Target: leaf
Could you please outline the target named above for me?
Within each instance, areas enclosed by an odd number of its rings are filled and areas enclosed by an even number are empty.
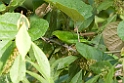
[[[28,62],[34,67],[35,67],[36,70],[42,74],[42,71],[38,64],[36,64],[33,62],[29,60],[26,61]]]
[[[36,73],[30,71],[26,71],[26,72],[37,79],[42,83],[47,83],[47,81],[41,76]]]
[[[91,41],[94,45],[95,43],[94,47],[103,51],[106,51],[106,46],[104,44],[103,38],[102,34],[99,34],[95,36]]]
[[[124,46],[121,50],[121,56],[124,56]]]
[[[91,23],[94,22],[93,18],[94,20],[94,16],[92,16],[82,22],[78,29],[80,30],[78,31],[81,31],[87,28],[88,28],[88,25],[89,27]]]
[[[20,54],[16,57],[16,58],[13,65],[12,66],[10,70],[10,76],[13,83],[18,83],[22,80],[24,79],[26,71],[26,66],[24,58],[23,60]]]
[[[105,72],[105,74],[108,74],[107,70],[108,72],[109,68],[110,70],[112,66],[110,62],[106,61],[101,61],[97,62],[94,64],[90,66],[90,68],[93,72],[93,73],[97,74]]]
[[[55,61],[51,66],[52,69],[56,68],[58,70],[62,69],[68,66],[78,58],[79,57],[73,56],[68,56],[64,58],[61,58]]]
[[[0,42],[0,58],[4,52],[9,46],[9,44],[8,43],[12,41],[7,40],[3,40],[1,41]]]
[[[33,6],[33,8],[34,10],[41,5],[44,1],[40,0],[32,0]]]
[[[76,62],[73,62],[73,63],[69,65],[69,71],[68,69],[69,78],[67,83],[69,83],[74,76],[80,71],[80,69],[79,64],[78,66]],[[84,76],[83,74],[82,76]],[[77,60],[76,59],[76,61],[77,61]]]
[[[17,26],[18,19],[19,19],[21,14],[17,13],[5,13],[5,14],[0,16],[0,40],[2,40],[7,39],[5,40],[10,40],[14,39],[14,38],[18,31]]]
[[[1,75],[0,78],[0,83],[10,83],[10,81],[9,74],[4,74],[6,75]]]
[[[118,23],[119,22],[113,22],[109,24],[108,24],[104,30],[102,34],[103,34],[103,36],[104,42],[107,48],[111,51],[120,51],[123,46],[124,46],[124,42],[118,37],[119,33],[117,36],[117,30]],[[123,31],[121,29],[120,31],[118,28],[118,32],[119,31],[121,32],[122,31],[122,33],[123,35]],[[116,55],[120,56],[120,53],[116,53]],[[123,26],[123,25],[122,24],[122,26]]]
[[[60,10],[66,14],[71,18],[72,18],[73,21],[83,21],[85,19],[89,18],[92,14],[92,12],[93,8],[89,5],[85,4],[82,0],[44,0],[50,3],[54,6],[58,8]]]
[[[25,1],[26,0],[11,0],[9,6],[18,6],[22,5]]]
[[[75,33],[68,31],[62,31],[56,30],[58,31],[55,31],[51,34],[54,35],[60,39],[61,40],[67,43],[74,43],[78,42],[78,35]],[[86,42],[88,41],[80,37],[81,38],[80,41],[82,42]]]
[[[104,53],[98,49],[95,48],[82,43],[77,42],[76,44],[76,48],[77,50],[84,58],[89,59],[93,59],[99,61],[106,60],[112,57],[108,57],[110,56]]]
[[[28,28],[25,23],[26,22],[22,22],[22,24],[16,36],[16,40],[15,38],[17,48],[18,48],[20,54],[21,54],[24,60],[25,56],[29,50],[31,45],[31,39],[27,31],[27,27]]]
[[[4,47],[5,50],[4,51],[1,57],[0,58],[0,74],[1,74],[4,67],[8,59],[13,51],[15,47],[15,43],[11,41],[9,43],[8,41]]]
[[[80,70],[72,79],[70,83],[82,83],[82,70]]]
[[[5,5],[0,3],[0,12],[1,12],[6,10],[6,6]]]
[[[57,83],[62,83],[66,81],[69,77],[69,75],[67,74],[62,76],[61,76],[54,82]]]
[[[38,46],[37,46],[33,43],[32,42],[32,47],[34,54],[35,57],[39,66],[42,71],[42,76],[43,74],[44,78],[48,80],[48,79],[50,76],[50,65],[48,60],[46,56]]]
[[[100,11],[108,9],[109,7],[113,5],[113,0],[106,0],[104,1],[99,5],[97,9],[98,9],[98,12],[100,12]]]
[[[74,43],[78,42],[78,35],[75,33],[74,33],[67,31],[55,31],[51,34],[54,35],[60,39],[61,40],[68,43]]]
[[[22,81],[22,83],[31,83],[27,80],[29,79],[24,78]]]
[[[120,38],[124,41],[124,21],[122,21],[118,24],[117,29],[117,33]]]
[[[105,82],[103,83],[113,83],[114,70],[114,67],[111,67],[109,70],[109,71],[106,76],[105,78]]]
[[[97,75],[87,81],[85,82],[88,83],[96,83],[98,79],[100,76],[101,75]]]
[[[45,35],[46,32],[49,26],[48,22],[46,20],[39,18],[35,17],[31,17],[30,20],[31,26],[29,30],[28,31],[31,37],[32,41],[37,40],[39,38],[40,38]]]

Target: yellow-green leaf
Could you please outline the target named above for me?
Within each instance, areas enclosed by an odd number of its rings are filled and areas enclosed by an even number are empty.
[[[22,25],[19,30],[16,36],[16,45],[18,49],[20,54],[21,54],[24,59],[25,57],[25,56],[29,50],[30,48],[31,43],[31,39],[27,31],[27,27],[26,27],[25,23],[23,24]]]

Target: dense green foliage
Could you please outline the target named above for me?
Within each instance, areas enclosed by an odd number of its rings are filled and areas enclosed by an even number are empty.
[[[0,3],[0,83],[120,83],[124,81],[124,57],[123,59],[124,53],[124,1],[122,0],[2,0]]]

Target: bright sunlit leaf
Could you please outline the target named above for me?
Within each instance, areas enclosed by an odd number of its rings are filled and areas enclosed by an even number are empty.
[[[23,23],[22,21],[22,25],[19,30],[16,36],[16,45],[19,51],[23,58],[25,58],[25,56],[29,50],[30,48],[31,43],[31,39],[27,31],[27,25],[26,27],[25,22]]]
[[[46,80],[47,79],[50,78],[51,74],[50,76],[50,65],[48,60],[46,56],[38,46],[37,46],[33,43],[32,42],[32,47],[34,54],[35,57],[40,68],[42,72],[42,74]]]
[[[23,60],[20,54],[16,57],[16,58],[13,65],[12,64],[12,68],[10,70],[10,76],[13,83],[18,83],[22,80],[23,80],[26,74],[26,66],[24,58]]]

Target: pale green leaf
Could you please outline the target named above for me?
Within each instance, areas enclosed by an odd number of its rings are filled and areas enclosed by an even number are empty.
[[[14,39],[18,31],[17,26],[18,19],[19,19],[21,14],[17,13],[5,13],[5,14],[0,16],[0,40],[5,40],[3,39],[10,40]]]
[[[12,6],[18,6],[22,5],[25,1],[26,0],[11,0],[9,5]]]
[[[28,31],[31,37],[31,38],[33,41],[38,39],[39,38],[40,38],[45,35],[46,32],[49,26],[48,22],[46,20],[39,18],[38,18],[34,16],[33,15],[30,19],[30,25],[31,23],[30,27],[31,26]]]
[[[70,83],[82,83],[82,70],[80,70],[72,79]]]
[[[23,80],[26,74],[26,66],[24,58],[23,60],[20,54],[16,57],[16,58],[13,65],[12,66],[10,70],[10,77],[13,83],[18,83],[22,80]]]
[[[32,42],[32,47],[34,54],[35,57],[39,66],[42,71],[42,74],[46,80],[47,79],[50,77],[50,65],[48,60],[46,56],[38,46],[37,46],[33,43]]]
[[[124,21],[121,21],[118,26],[117,29],[117,33],[120,38],[124,41]]]
[[[0,11],[5,11],[6,10],[6,6],[4,4],[0,4]]]
[[[17,49],[18,47],[19,53],[23,56],[21,57],[25,58],[25,56],[29,50],[31,45],[31,39],[27,31],[27,27],[26,27],[25,23],[23,23],[18,32],[16,36],[16,40],[15,38]]]
[[[24,83],[30,83],[28,79],[25,78],[21,81]]]
[[[51,4],[59,9],[70,17],[75,21],[83,21],[83,20],[88,18],[93,14],[91,13],[93,8],[89,5],[85,4],[82,0],[44,0],[46,1],[51,3]]]

